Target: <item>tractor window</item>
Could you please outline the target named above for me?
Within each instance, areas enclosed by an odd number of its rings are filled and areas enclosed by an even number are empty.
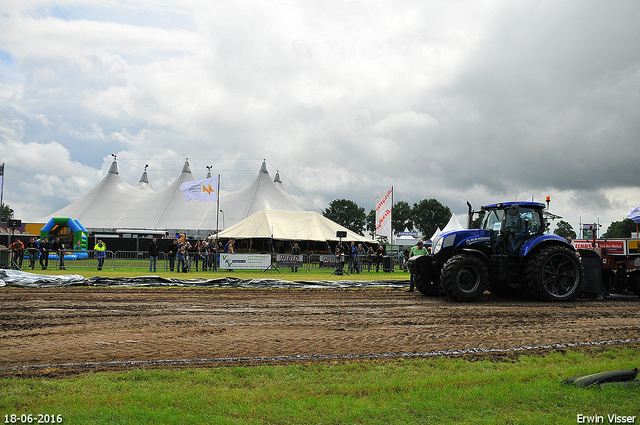
[[[520,216],[523,220],[525,229],[531,234],[540,233],[543,229],[541,221],[539,212],[535,210],[524,208],[520,208]]]
[[[502,220],[504,214],[504,210],[491,210],[486,212],[481,228],[487,230],[493,230],[498,232],[501,230]]]

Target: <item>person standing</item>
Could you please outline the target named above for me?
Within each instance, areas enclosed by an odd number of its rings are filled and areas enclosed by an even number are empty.
[[[51,244],[49,242],[47,238],[45,238],[41,240],[40,245],[40,260],[39,260],[42,270],[46,270],[48,266],[49,252],[51,248]]]
[[[153,237],[148,249],[150,262],[149,267],[149,271],[152,272],[156,272],[157,268],[157,261],[159,253],[159,249],[157,243],[157,238]]]
[[[30,261],[30,266],[32,270],[35,268],[36,256],[38,251],[38,247],[35,241],[35,238],[31,238],[27,243],[25,247],[28,253]]]
[[[375,255],[376,268],[376,272],[379,272],[379,268],[381,263],[382,263],[386,253],[384,245],[380,245]]]
[[[359,243],[356,250],[356,270],[358,274],[359,274],[362,269],[363,271],[363,262],[366,256],[366,253],[362,244],[363,243]]]
[[[210,242],[210,244],[208,252],[208,261],[209,269],[213,271],[217,271],[218,261],[217,256],[219,248],[218,244],[217,246],[215,239],[214,240]]]
[[[366,258],[369,273],[371,270],[373,262],[374,264],[375,255],[375,251],[374,251],[372,246],[369,246],[367,251]]]
[[[193,264],[193,270],[198,271],[198,263],[202,256],[202,247],[201,242],[202,241],[198,240],[190,247],[191,264]],[[205,268],[203,263],[203,269]]]
[[[21,240],[17,239],[16,241],[9,246],[9,248],[12,252],[12,265],[14,269],[21,270],[23,261],[24,251],[25,246]]]
[[[167,255],[168,253],[170,271],[174,271],[175,266],[175,262],[178,250],[178,244],[177,244],[175,239],[174,238],[168,248]]]
[[[177,272],[181,272],[181,271],[185,273],[187,272],[186,260],[185,255],[187,255],[185,251],[187,247],[183,244],[179,246],[177,253]]]
[[[419,255],[426,255],[428,254],[428,250],[424,247],[424,245],[423,241],[418,241],[417,245],[411,248],[410,252],[409,253],[409,258]],[[410,277],[410,288],[407,292],[414,292],[415,282],[413,272]]]
[[[349,257],[349,268],[348,266],[349,273],[353,273],[355,265],[356,257],[357,254],[356,249],[355,243],[353,240],[350,244],[348,251]]]
[[[56,237],[54,241],[51,246],[51,250],[55,252],[58,256],[59,260],[59,267],[57,267],[61,270],[66,270],[64,262],[64,254],[65,256],[64,244],[61,242],[59,237]]]
[[[97,244],[94,247],[94,249],[97,261],[98,261],[98,265],[97,270],[102,270],[106,256],[106,246],[103,242],[102,240],[98,240]]]
[[[298,243],[294,243],[294,245],[291,252],[292,255],[297,256],[301,254],[301,251],[298,245]],[[293,267],[292,265],[291,270],[293,272],[298,272],[298,267]],[[293,262],[297,261],[297,259],[292,259]]]

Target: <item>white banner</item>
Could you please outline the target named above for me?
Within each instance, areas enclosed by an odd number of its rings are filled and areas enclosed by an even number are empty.
[[[376,234],[382,236],[386,236],[391,244],[392,229],[391,216],[393,193],[393,187],[389,190],[377,195],[376,200],[376,213],[375,217],[376,221]]]
[[[180,189],[183,193],[187,202],[193,199],[203,202],[217,202],[218,196],[217,190],[218,184],[218,176],[210,178],[182,183]]]
[[[220,253],[220,269],[256,269],[263,270],[267,268],[271,265],[271,254],[238,254]]]

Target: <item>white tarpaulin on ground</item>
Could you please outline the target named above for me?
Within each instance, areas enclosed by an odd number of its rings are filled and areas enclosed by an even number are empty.
[[[85,278],[80,275],[44,275],[8,269],[6,270],[0,270],[0,287],[9,285],[14,286],[36,286],[40,287],[49,285],[54,286],[62,286],[71,284],[84,282]]]

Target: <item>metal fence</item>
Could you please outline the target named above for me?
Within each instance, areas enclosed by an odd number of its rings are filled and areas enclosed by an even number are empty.
[[[45,263],[49,269],[95,269],[99,266],[95,251],[73,251],[66,251],[62,262],[57,254],[53,253],[49,254],[48,264],[40,261],[40,255],[36,256],[35,263],[35,268],[41,268]],[[149,270],[150,264],[150,259],[147,251],[105,251],[104,263],[102,268],[106,270],[125,269],[144,269]],[[335,256],[319,254],[304,254],[302,267],[298,267],[298,271],[329,270],[341,267],[347,272],[349,267],[349,261],[348,257],[343,256],[338,260]],[[404,262],[402,257],[397,255],[390,255],[378,264],[363,256],[357,263],[359,271],[402,271]],[[191,253],[185,257],[185,261],[191,271],[199,271],[206,269],[210,270],[214,259],[212,254],[204,256],[196,253]],[[168,253],[160,252],[157,260],[156,271],[170,271],[170,261]],[[26,254],[23,260],[22,269],[26,271],[29,267],[31,259]],[[11,252],[4,252],[4,256],[0,255],[0,259],[10,256]],[[12,264],[0,264],[0,267],[10,268]],[[174,257],[174,271],[179,263]],[[273,265],[277,267],[274,254],[272,261]],[[285,270],[291,268],[288,266],[278,266]]]

